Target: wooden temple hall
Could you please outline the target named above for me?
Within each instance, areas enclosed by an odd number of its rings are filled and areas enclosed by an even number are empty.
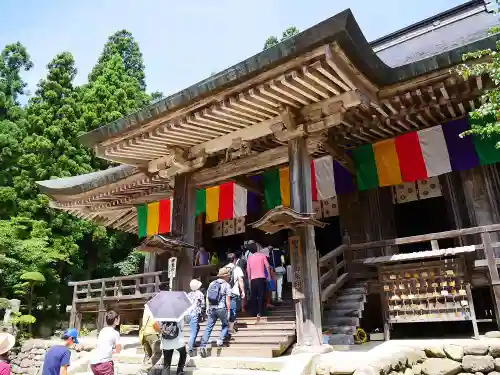
[[[40,190],[51,197],[53,207],[106,226],[139,235],[145,239],[140,249],[147,252],[144,274],[128,277],[74,282],[73,319],[84,311],[102,311],[110,307],[126,310],[141,309],[145,299],[169,283],[165,275],[170,257],[176,256],[177,266],[172,288],[188,291],[191,278],[213,275],[213,267],[192,267],[196,248],[225,251],[250,239],[278,246],[285,244],[292,267],[292,301],[276,314],[275,326],[289,320],[299,349],[316,349],[323,343],[323,329],[331,333],[332,342],[351,343],[357,326],[369,331],[382,330],[386,338],[403,327],[424,325],[430,331],[436,321],[465,326],[469,335],[485,324],[500,326],[500,280],[497,268],[500,258],[500,151],[495,148],[496,139],[459,136],[473,123],[467,113],[481,105],[481,94],[495,84],[486,76],[463,79],[453,71],[465,53],[494,47],[499,38],[486,32],[498,22],[489,1],[474,0],[369,43],[348,9],[256,55],[137,112],[85,134],[79,139],[99,157],[121,165],[85,175],[39,182]],[[253,345],[267,338],[256,330]]]

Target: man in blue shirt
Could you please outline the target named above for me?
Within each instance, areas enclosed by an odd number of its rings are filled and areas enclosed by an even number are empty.
[[[56,345],[50,348],[46,353],[43,366],[42,375],[67,375],[67,369],[70,364],[70,360],[71,354],[69,348],[75,344],[78,344],[78,331],[74,328],[70,328],[63,334],[63,338],[64,342],[62,345]]]

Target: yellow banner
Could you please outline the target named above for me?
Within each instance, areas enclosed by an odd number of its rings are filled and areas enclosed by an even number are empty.
[[[219,190],[220,192],[219,186],[215,186],[206,189],[206,223],[212,223],[218,221],[219,213]]]

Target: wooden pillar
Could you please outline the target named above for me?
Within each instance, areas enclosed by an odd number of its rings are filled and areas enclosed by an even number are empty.
[[[191,183],[191,173],[187,173],[175,176],[175,181],[173,201],[172,226],[172,235],[181,240],[189,244],[194,244],[195,240],[195,185]],[[194,255],[192,249],[184,249],[177,256],[177,274],[173,286],[175,290],[180,290],[189,291],[189,284],[193,277],[193,261]]]
[[[292,267],[301,271],[302,283],[302,294],[304,298],[295,300],[297,328],[297,342],[298,350],[321,346],[322,342],[321,337],[322,330],[321,317],[321,304],[319,282],[319,268],[314,236],[314,226],[308,225],[295,230],[295,234],[300,238],[301,253],[300,259],[293,259]],[[305,138],[297,138],[290,141],[288,146],[289,158],[291,208],[302,213],[313,213],[312,206],[311,173],[310,164],[310,157],[307,151]]]
[[[156,270],[156,262],[158,254],[154,252],[149,252],[145,254],[144,261],[144,273],[148,273],[157,271]]]
[[[365,237],[364,241],[368,242],[396,238],[397,236],[395,225],[394,212],[394,207],[391,187],[382,187],[360,192],[362,205],[363,214],[361,218],[365,229]],[[383,249],[383,253],[378,249],[373,249],[371,253],[366,254],[367,257],[387,255],[398,253],[397,246],[389,247]]]
[[[485,172],[485,167],[477,167],[472,169],[460,172],[467,210],[471,226],[480,226],[498,223],[498,215],[497,204],[492,189],[490,178]],[[499,239],[497,233],[492,233],[492,241],[496,243]],[[500,257],[500,249],[494,249],[495,256]]]
[[[497,268],[495,254],[492,246],[490,232],[486,232],[481,234],[481,239],[484,247],[484,251],[487,262],[489,277],[493,299],[493,303],[496,317],[497,328],[500,329],[500,280],[499,273]]]
[[[460,174],[452,172],[439,176],[439,180],[444,199],[445,199],[448,218],[452,225],[452,229],[459,229],[466,228],[471,226],[470,220],[467,209],[467,206],[462,203],[465,202],[465,197],[463,188],[461,182]],[[457,236],[455,246],[463,246],[467,244],[466,238],[458,237]]]

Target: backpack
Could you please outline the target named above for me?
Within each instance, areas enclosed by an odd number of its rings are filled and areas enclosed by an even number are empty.
[[[229,276],[228,283],[232,289],[235,283],[234,276],[234,271],[236,267],[236,265],[232,264],[228,264],[225,268],[229,270]]]
[[[236,263],[236,266],[240,267],[244,274],[246,274],[247,262],[247,258],[245,257],[241,257],[243,258],[239,258]]]
[[[222,288],[221,283],[220,283],[216,280],[211,283],[207,291],[207,299],[210,305],[218,305],[219,303],[222,299]]]
[[[178,324],[175,322],[161,322],[160,325],[162,338],[166,340],[171,340],[175,339],[179,336],[180,330]]]

